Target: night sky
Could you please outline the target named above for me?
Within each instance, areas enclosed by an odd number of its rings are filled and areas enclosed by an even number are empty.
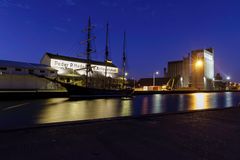
[[[49,52],[72,56],[78,56],[83,57],[82,51],[84,47],[79,43],[86,38],[82,31],[87,22],[88,16],[91,16],[95,29],[94,33],[97,37],[95,44],[97,51],[93,56],[93,58],[102,60],[104,55],[105,41],[105,25],[108,20],[110,24],[110,56],[116,65],[121,66],[121,61],[123,34],[125,29],[127,33],[127,42],[128,70],[130,78],[152,77],[153,72],[158,71],[163,75],[163,67],[167,66],[167,61],[180,59],[192,50],[211,47],[215,49],[215,69],[223,75],[230,75],[235,82],[240,80],[239,68],[240,50],[240,1],[222,0],[0,0],[0,59],[38,63],[45,52]]]

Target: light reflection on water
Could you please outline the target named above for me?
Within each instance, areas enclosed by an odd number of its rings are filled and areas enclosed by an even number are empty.
[[[208,94],[206,93],[194,93],[196,94],[191,94],[192,98],[192,102],[191,100],[192,106],[191,104],[192,109],[204,109],[208,107],[207,105],[209,102]]]
[[[147,114],[157,113],[172,112],[192,110],[229,107],[236,106],[240,101],[240,93],[235,93],[227,92],[225,93],[204,93],[182,94],[173,94],[163,95],[159,94],[151,95],[145,95],[137,96],[130,100],[112,99],[83,100],[75,101],[71,101],[67,99],[49,99],[44,102],[41,107],[40,113],[38,114],[37,123],[47,123],[69,121],[82,120],[95,119],[115,117],[128,116],[137,116]]]

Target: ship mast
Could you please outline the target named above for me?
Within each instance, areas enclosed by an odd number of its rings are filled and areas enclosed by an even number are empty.
[[[125,88],[125,84],[126,70],[126,32],[124,32],[124,36],[123,47],[123,57],[122,61],[123,59],[122,64],[122,77],[123,81],[121,82],[123,82],[122,87],[123,90]]]
[[[92,52],[94,52],[93,48],[92,50],[91,40],[92,40],[91,34],[92,28],[91,19],[90,15],[88,20],[87,35],[87,42],[86,40],[87,44],[86,51],[87,57],[86,72],[86,87],[88,87],[89,79],[89,72],[92,72],[91,63],[91,56],[90,56]]]
[[[109,23],[107,23],[106,28],[106,41],[105,56],[105,73],[104,86],[106,89],[106,83],[107,79],[106,81],[107,75],[107,65],[109,58]]]

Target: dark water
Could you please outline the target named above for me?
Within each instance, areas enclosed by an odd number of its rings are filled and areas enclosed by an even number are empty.
[[[108,99],[86,100],[72,101],[65,98],[59,98],[40,100],[21,101],[11,102],[0,102],[0,128],[17,127],[24,126],[47,123],[60,122],[94,119],[115,117],[128,116],[138,116],[147,114],[158,113],[172,112],[194,110],[214,108],[224,108],[237,106],[240,101],[240,93],[236,93],[227,92],[225,93],[204,93],[182,94],[174,94],[162,95],[158,94],[152,95],[145,95],[137,96],[132,99],[125,100],[119,99]]]

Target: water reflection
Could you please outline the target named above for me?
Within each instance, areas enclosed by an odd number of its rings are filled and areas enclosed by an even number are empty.
[[[121,107],[121,111],[120,115],[123,116],[127,116],[132,115],[132,100],[124,100],[122,102],[121,100],[121,105],[120,109]]]
[[[129,100],[113,99],[84,100],[78,101],[70,101],[66,99],[50,99],[41,104],[41,108],[40,112],[37,117],[37,123],[47,123],[69,121],[81,120],[94,119],[115,117],[126,116],[137,116],[145,114],[172,112],[203,109],[214,108],[230,107],[240,102],[239,93],[232,93],[205,93],[183,94],[178,94],[160,95],[162,94],[136,96],[135,98]]]
[[[208,100],[209,100],[207,96],[208,96],[208,93],[194,93],[196,94],[191,94],[192,98],[191,97],[192,102],[191,103],[192,110],[197,109],[204,109],[208,108]]]
[[[161,111],[161,105],[162,99],[161,101],[162,95],[158,94],[154,94],[156,95],[153,95],[153,113],[160,113]]]
[[[49,123],[67,121],[83,120],[90,119],[106,118],[124,116],[128,116],[132,114],[132,100],[126,100],[122,101],[119,99],[97,99],[99,100],[95,100],[73,101],[61,101],[61,103],[52,103],[47,101],[40,113],[38,118],[38,122],[36,123]],[[53,100],[48,100],[51,101]]]
[[[147,114],[148,112],[148,105],[149,107],[148,102],[148,98],[146,95],[144,98],[143,96],[142,110],[142,114]]]
[[[233,98],[232,93],[233,92],[227,92],[226,94],[225,92],[226,100],[225,102],[227,103],[225,104],[226,106],[227,107],[233,106],[232,96]]]

